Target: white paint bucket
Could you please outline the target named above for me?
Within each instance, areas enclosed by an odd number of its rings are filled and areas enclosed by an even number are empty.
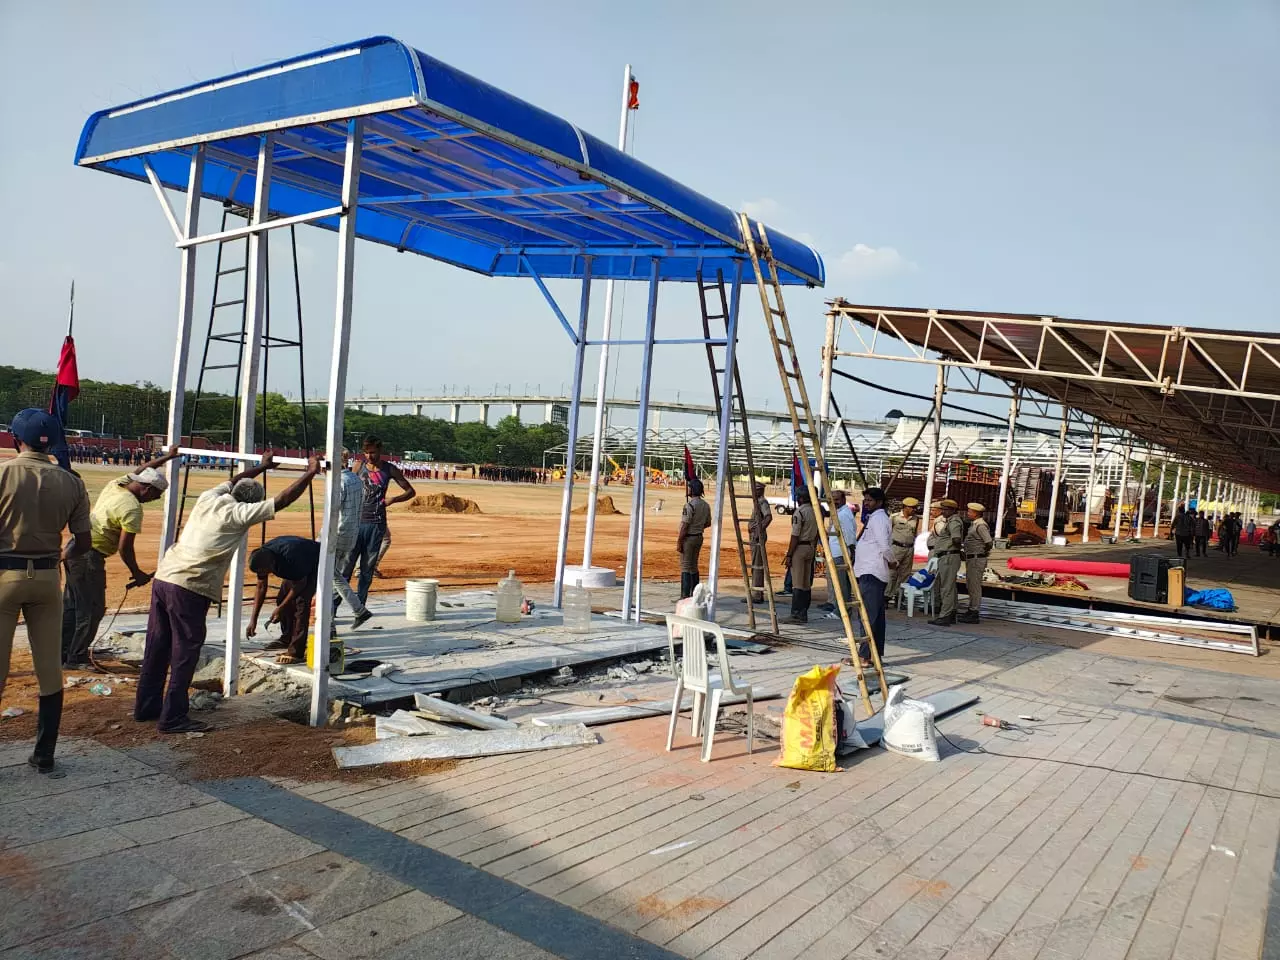
[[[422,622],[433,621],[436,615],[437,599],[439,581],[435,579],[408,579],[406,583],[406,610],[405,615],[408,620]]]

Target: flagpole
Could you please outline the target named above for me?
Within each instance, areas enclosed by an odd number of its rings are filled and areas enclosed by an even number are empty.
[[[599,496],[599,488],[604,430],[606,421],[606,399],[609,352],[608,342],[611,336],[615,280],[608,279],[605,286],[603,327],[601,338],[591,465],[582,569],[584,574],[588,574],[592,566],[592,554],[597,501]],[[631,108],[633,75],[631,64],[625,64],[618,146],[625,153]],[[574,451],[569,449],[567,459],[568,469],[573,470]],[[638,523],[638,518],[632,517],[632,523]]]
[[[69,310],[67,337],[71,337],[73,332],[74,314],[75,279],[72,279],[70,287]]]

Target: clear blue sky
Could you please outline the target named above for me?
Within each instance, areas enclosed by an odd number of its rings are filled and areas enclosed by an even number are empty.
[[[728,205],[749,205],[769,223],[813,242],[828,263],[828,289],[788,297],[807,363],[816,378],[824,296],[884,304],[1034,312],[1099,319],[1276,330],[1280,285],[1280,6],[1273,2],[869,3],[654,2],[644,4],[225,2],[214,7],[169,3],[29,4],[0,0],[0,196],[7,226],[0,234],[1,363],[50,368],[56,358],[70,279],[77,281],[77,332],[82,377],[169,382],[176,306],[178,257],[159,209],[147,186],[72,166],[80,126],[93,110],[347,40],[385,32],[614,140],[622,65],[632,61],[642,86],[634,150],[640,158]],[[444,384],[558,388],[570,373],[571,354],[557,324],[530,284],[475,277],[429,262],[362,245],[358,261],[350,391],[439,390]],[[302,231],[310,382],[327,380],[334,237]],[[749,401],[777,407],[780,396],[754,299],[747,301],[743,355]],[[709,397],[705,361],[695,348],[667,349],[655,373],[655,394]],[[693,288],[671,285],[660,302],[663,330],[689,329],[697,321]],[[848,415],[876,416],[898,403],[866,391],[841,393]],[[887,383],[922,386],[919,371],[885,364],[862,372]],[[628,293],[624,323],[633,334],[641,322],[643,293]],[[621,360],[617,392],[633,392],[638,355]],[[296,377],[273,382],[296,392]]]

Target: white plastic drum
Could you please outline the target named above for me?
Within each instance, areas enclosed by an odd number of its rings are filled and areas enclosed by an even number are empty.
[[[436,616],[437,600],[439,581],[435,579],[408,579],[406,583],[406,618],[411,621],[424,622],[433,621]]]

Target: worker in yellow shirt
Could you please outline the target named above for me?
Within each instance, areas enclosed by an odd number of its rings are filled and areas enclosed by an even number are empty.
[[[143,586],[151,580],[151,574],[144,572],[138,564],[134,545],[135,537],[142,530],[143,504],[159,499],[169,484],[159,468],[178,455],[176,445],[169,448],[165,454],[146,463],[137,471],[112,480],[101,491],[90,514],[92,548],[67,562],[67,577],[63,605],[62,638],[62,658],[64,667],[73,669],[89,664],[89,650],[106,612],[106,559],[118,553],[131,575],[130,587]]]

